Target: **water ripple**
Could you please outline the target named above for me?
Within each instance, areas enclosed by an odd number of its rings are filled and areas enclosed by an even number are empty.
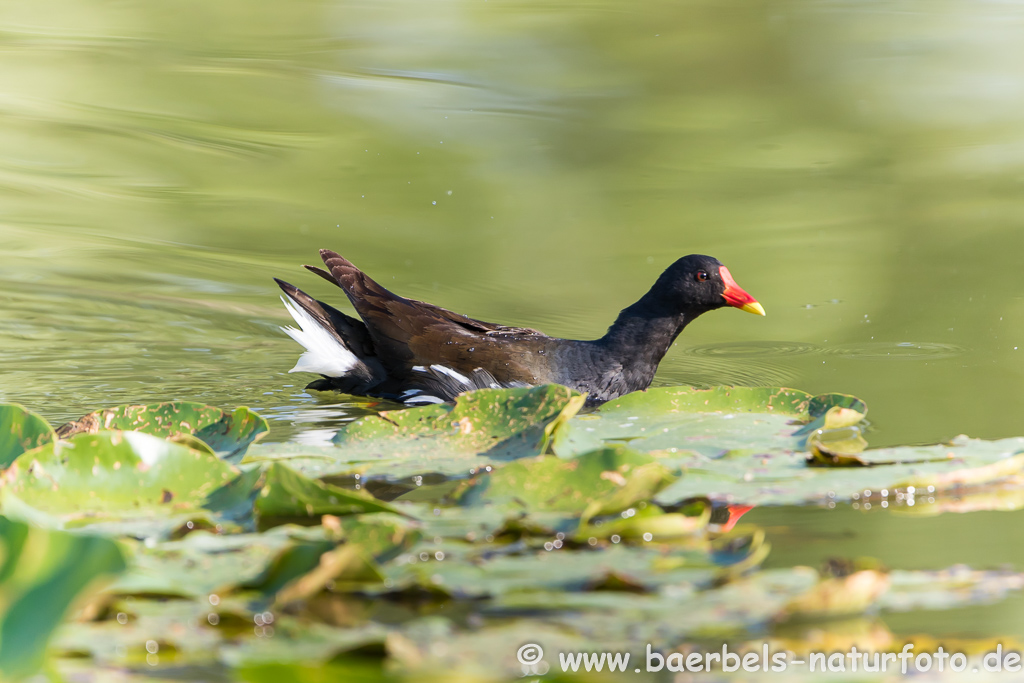
[[[896,360],[938,359],[954,357],[964,353],[965,349],[957,345],[933,342],[892,342],[874,341],[824,346],[810,343],[789,341],[747,341],[739,342],[701,345],[680,350],[680,355],[717,358],[765,358],[814,354],[827,354],[851,359]]]
[[[681,350],[684,355],[738,358],[774,356],[788,356],[822,352],[822,347],[809,343],[790,341],[747,341],[739,342],[701,345]]]
[[[956,345],[930,342],[868,342],[856,344],[840,345],[825,349],[826,353],[852,359],[888,360],[896,360],[939,359],[954,357],[965,353],[965,348]]]

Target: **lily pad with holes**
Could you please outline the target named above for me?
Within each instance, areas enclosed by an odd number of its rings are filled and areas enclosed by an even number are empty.
[[[79,434],[67,440],[55,441],[20,456],[6,472],[7,483],[0,491],[0,496],[5,512],[61,524],[82,524],[94,520],[124,517],[165,516],[198,509],[210,494],[238,476],[238,470],[206,451],[193,450],[184,445],[139,432],[101,432],[96,434]]]
[[[242,406],[231,412],[197,402],[174,401],[157,404],[141,405],[123,405],[91,413],[59,427],[56,433],[63,439],[82,433],[96,433],[103,430],[137,431],[160,437],[171,438],[192,436],[202,441],[221,457],[233,461],[240,459],[249,445],[265,435],[269,430],[266,420],[248,408]]]
[[[18,404],[0,404],[0,469],[7,467],[22,453],[55,440],[56,436],[51,426],[40,416]]]
[[[569,460],[547,456],[510,463],[489,473],[479,473],[471,479],[468,486],[459,496],[459,502],[464,505],[496,504],[517,505],[526,510],[576,512],[588,518],[595,515],[618,512],[649,498],[674,480],[669,471],[651,456],[621,447],[605,447]]]

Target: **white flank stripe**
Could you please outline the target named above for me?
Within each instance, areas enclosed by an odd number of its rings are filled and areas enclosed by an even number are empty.
[[[280,328],[287,334],[306,349],[290,372],[308,372],[320,374],[330,377],[342,377],[359,363],[358,358],[303,309],[289,298],[281,297],[282,301],[299,328],[285,327]]]
[[[445,403],[444,399],[432,395],[423,394],[404,399],[405,404],[413,405],[422,403],[426,404]]]
[[[435,372],[446,375],[451,378],[463,384],[464,385],[472,388],[475,385],[465,376],[452,369],[442,365],[434,364],[429,367]]]

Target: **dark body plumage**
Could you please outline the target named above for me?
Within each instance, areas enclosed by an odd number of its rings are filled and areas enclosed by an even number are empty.
[[[334,251],[320,250],[326,269],[310,266],[305,267],[342,289],[361,319],[352,318],[281,280],[276,280],[289,300],[284,301],[302,329],[284,329],[308,349],[292,371],[320,372],[330,387],[347,393],[381,396],[413,403],[448,401],[461,392],[475,388],[525,386],[556,382],[588,394],[588,402],[602,402],[649,386],[663,356],[684,327],[703,312],[730,305],[763,314],[763,308],[735,284],[720,262],[709,256],[691,255],[674,262],[640,300],[623,310],[603,338],[590,341],[558,339],[529,328],[508,327],[472,319],[424,302],[407,299],[391,293]]]

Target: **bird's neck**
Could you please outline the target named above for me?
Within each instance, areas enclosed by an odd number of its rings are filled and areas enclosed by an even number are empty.
[[[595,341],[626,368],[630,368],[646,377],[649,384],[660,362],[684,327],[699,314],[666,310],[648,295],[639,301],[623,310],[602,338]]]

